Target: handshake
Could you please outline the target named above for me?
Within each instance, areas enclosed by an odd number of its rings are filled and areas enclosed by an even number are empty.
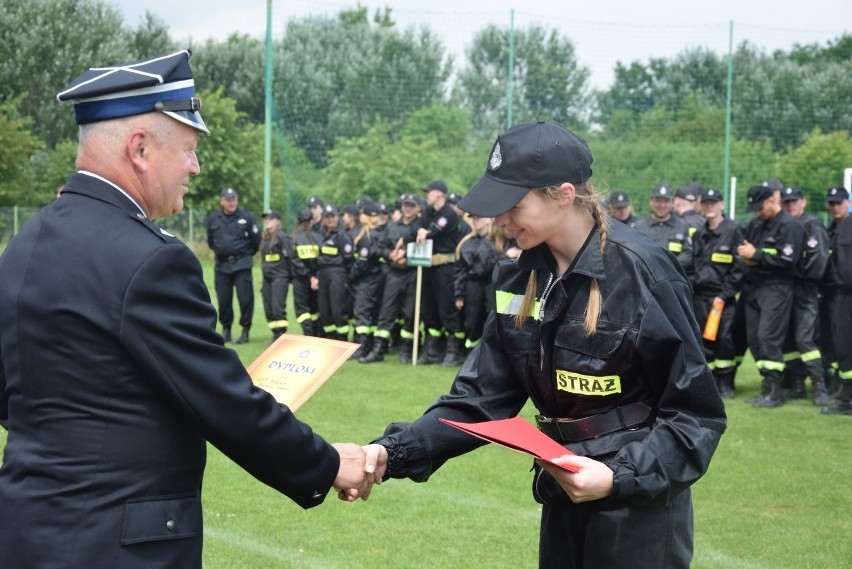
[[[370,444],[363,447],[353,443],[336,443],[332,445],[340,455],[340,463],[338,473],[333,484],[340,500],[352,502],[360,498],[367,501],[374,483],[380,485],[387,469],[388,455],[386,448],[377,444]]]

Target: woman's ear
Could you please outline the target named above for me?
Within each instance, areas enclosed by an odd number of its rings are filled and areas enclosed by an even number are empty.
[[[561,185],[559,189],[560,193],[558,200],[560,206],[562,205],[569,206],[573,206],[576,195],[576,189],[574,185],[570,183],[566,182]]]

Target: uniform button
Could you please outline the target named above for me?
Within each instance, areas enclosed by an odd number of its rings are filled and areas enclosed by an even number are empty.
[[[171,531],[175,529],[176,525],[175,521],[173,520],[168,520],[166,523],[166,528]]]

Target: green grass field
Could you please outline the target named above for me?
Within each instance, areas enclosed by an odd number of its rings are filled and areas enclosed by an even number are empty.
[[[375,488],[369,501],[347,504],[330,495],[322,506],[306,511],[257,481],[211,447],[204,485],[205,529],[204,567],[208,569],[302,568],[306,569],[405,568],[535,568],[540,508],[531,498],[528,457],[490,445],[448,463],[424,485],[397,479]],[[729,426],[706,476],[694,486],[696,548],[693,566],[698,569],[839,569],[852,566],[852,501],[850,491],[852,421],[846,416],[824,416],[808,401],[792,401],[777,409],[756,410],[743,400],[759,391],[759,376],[750,364],[738,376],[738,398],[728,403]],[[329,440],[365,443],[381,434],[388,422],[412,420],[451,384],[454,371],[432,365],[414,368],[397,363],[394,352],[386,362],[368,365],[348,361],[296,415]],[[271,337],[265,329],[259,294],[251,342],[237,349],[246,365],[261,353]],[[534,410],[528,406],[522,414],[531,419]],[[0,448],[5,442],[5,432],[0,430]]]

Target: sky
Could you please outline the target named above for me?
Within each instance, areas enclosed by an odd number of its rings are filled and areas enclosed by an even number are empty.
[[[490,23],[508,27],[513,9],[517,29],[531,23],[558,28],[573,40],[581,59],[592,69],[592,85],[604,86],[611,80],[614,62],[646,61],[650,57],[670,57],[688,47],[703,46],[724,53],[728,48],[732,21],[735,46],[744,39],[766,50],[789,49],[795,43],[822,43],[852,31],[852,3],[848,0],[775,0],[716,0],[697,2],[678,0],[597,0],[582,2],[568,0],[432,0],[428,2],[421,0],[272,0],[273,35],[282,33],[287,18],[311,15],[332,15],[359,4],[371,10],[389,6],[399,27],[425,23],[438,33],[450,53],[459,60],[475,31]],[[110,0],[123,13],[125,24],[135,28],[147,10],[164,21],[175,40],[191,39],[197,44],[209,38],[223,40],[233,33],[264,37],[266,33],[267,2],[262,0],[145,0]]]

